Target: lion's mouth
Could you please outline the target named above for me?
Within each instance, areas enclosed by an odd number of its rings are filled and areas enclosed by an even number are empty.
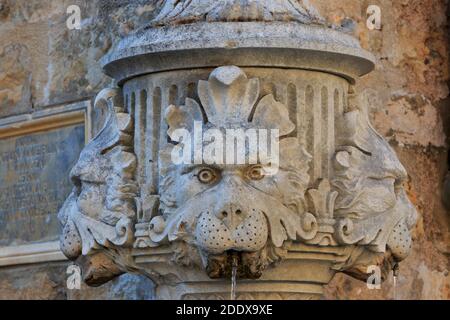
[[[256,279],[260,278],[265,267],[262,259],[261,258],[261,250],[254,252],[241,252],[233,250],[229,250],[219,255],[209,255],[208,257],[206,270],[209,277],[214,279],[223,278],[232,278],[233,268],[236,268],[236,274],[237,278],[246,279]]]

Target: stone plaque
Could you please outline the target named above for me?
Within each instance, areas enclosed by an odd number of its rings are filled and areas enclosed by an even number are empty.
[[[39,242],[47,242],[57,240],[60,227],[57,218],[57,212],[72,188],[69,178],[69,172],[77,160],[85,142],[85,127],[83,122],[58,128],[0,139],[0,247],[21,245]]]

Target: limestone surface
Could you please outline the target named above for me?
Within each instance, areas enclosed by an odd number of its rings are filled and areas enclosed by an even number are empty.
[[[375,55],[376,69],[358,81],[354,90],[360,93],[369,90],[377,94],[368,95],[368,115],[375,127],[395,150],[408,175],[403,184],[408,197],[418,210],[418,222],[412,231],[414,241],[410,256],[402,262],[397,283],[397,297],[408,299],[448,299],[448,238],[449,216],[441,201],[441,187],[448,169],[447,164],[448,100],[448,62],[447,1],[422,0],[378,1],[382,14],[382,29],[371,31],[366,28],[366,9],[370,2],[364,1],[310,0],[306,10],[313,13],[312,8],[331,26],[336,26],[357,38],[363,47]],[[92,97],[103,88],[112,84],[113,80],[102,74],[99,59],[125,35],[142,26],[146,25],[161,12],[158,1],[71,1],[82,8],[82,30],[70,31],[64,26],[67,19],[65,1],[17,1],[3,0],[0,9],[0,117],[27,113],[33,110],[66,103],[84,97]],[[41,269],[48,273],[62,274],[65,270],[43,265],[26,267],[16,278],[7,267],[1,269],[2,286],[13,290],[4,290],[6,296],[34,298],[56,297],[65,284],[64,276],[53,278],[49,285],[43,285]],[[377,299],[392,299],[394,295],[392,275],[382,284],[382,290],[368,290],[365,284],[340,273],[328,286],[325,293],[327,298],[346,299],[372,298]],[[92,291],[83,286],[83,290],[72,297],[82,298],[84,294],[97,298],[108,296],[103,289]],[[274,96],[280,101],[292,101],[279,89]],[[267,95],[272,90],[268,82],[261,90]],[[191,87],[187,86],[186,91],[191,98],[196,98]],[[179,106],[185,103],[184,99],[171,100]],[[26,284],[18,278],[27,276]],[[253,78],[257,74],[244,70]],[[207,80],[205,73],[201,78]],[[189,83],[194,80],[188,77]]]

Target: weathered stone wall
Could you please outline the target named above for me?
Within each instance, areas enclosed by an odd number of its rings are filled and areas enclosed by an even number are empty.
[[[442,184],[447,171],[447,147],[449,103],[448,96],[448,48],[447,1],[423,0],[383,1],[364,1],[313,1],[321,13],[333,22],[344,26],[358,37],[363,47],[375,54],[377,61],[376,70],[361,80],[356,89],[360,92],[367,89],[374,90],[377,94],[370,99],[373,110],[372,122],[377,130],[392,144],[410,176],[408,184],[409,196],[418,209],[419,221],[415,230],[413,252],[401,265],[396,291],[397,297],[403,299],[450,299],[449,286],[449,213],[443,206],[441,200]],[[367,290],[365,284],[339,274],[328,287],[327,298],[348,299],[389,299],[394,297],[393,278],[389,278],[383,285],[381,290]],[[381,31],[371,31],[366,28],[365,10],[371,3],[381,6],[383,27]]]
[[[330,23],[342,26],[345,31],[358,37],[363,47],[372,52],[377,58],[376,70],[359,81],[356,87],[357,92],[367,91],[372,107],[372,121],[377,130],[386,137],[394,147],[410,175],[407,187],[410,197],[419,210],[419,221],[415,230],[413,253],[402,263],[395,293],[399,299],[449,299],[449,212],[445,210],[441,202],[443,181],[448,170],[447,155],[449,120],[448,80],[449,76],[447,15],[448,0],[309,0]],[[116,43],[119,38],[149,21],[154,14],[158,4],[157,0],[0,0],[0,118],[27,113],[92,97],[101,89],[112,84],[112,80],[102,75],[98,60]],[[66,262],[48,264],[0,268],[0,298],[78,299],[85,298],[118,298],[143,299],[152,297],[152,284],[141,277],[125,275],[99,288],[88,288],[83,285],[82,290],[72,291],[66,289]],[[368,290],[365,284],[339,274],[328,287],[326,297],[330,299],[391,299],[394,295],[392,276],[383,284],[381,290]],[[382,30],[369,31],[366,26],[366,8],[371,4],[380,5],[382,12]],[[69,30],[66,26],[66,8],[72,4],[80,5],[83,20],[81,30]]]

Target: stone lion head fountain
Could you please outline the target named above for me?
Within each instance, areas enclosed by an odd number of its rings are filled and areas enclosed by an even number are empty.
[[[86,146],[70,175],[75,187],[58,214],[63,226],[61,247],[66,256],[82,266],[84,279],[89,285],[99,285],[125,272],[145,274],[156,283],[156,298],[195,299],[228,298],[233,267],[238,277],[237,298],[320,299],[323,287],[340,271],[362,280],[369,278],[368,266],[378,266],[384,278],[409,253],[411,246],[410,229],[414,226],[416,213],[402,186],[407,174],[389,145],[369,124],[367,99],[353,92],[354,81],[374,68],[374,59],[350,36],[328,26],[311,6],[297,0],[192,0],[180,1],[166,0],[154,21],[122,40],[102,61],[105,73],[116,79],[119,88],[102,90],[97,97],[94,107],[103,111],[95,138]],[[251,145],[253,140],[258,142],[258,149]]]

